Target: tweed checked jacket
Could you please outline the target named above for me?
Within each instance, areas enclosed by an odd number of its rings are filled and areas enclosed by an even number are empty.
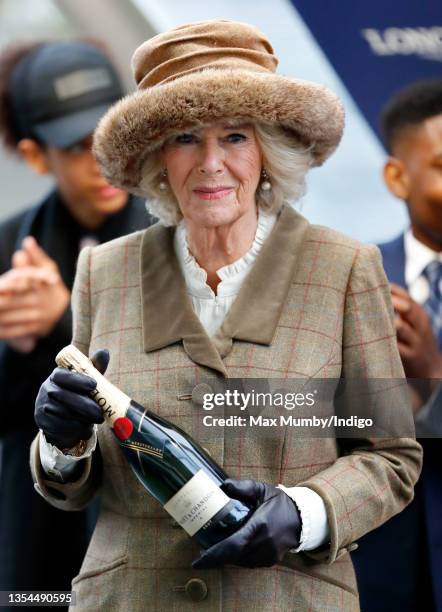
[[[404,376],[396,345],[388,287],[376,247],[364,246],[332,230],[312,225],[290,208],[284,208],[217,335],[210,340],[193,311],[173,248],[173,229],[158,225],[81,253],[74,292],[74,342],[86,355],[106,346],[112,356],[106,376],[133,399],[179,425],[198,440],[202,430],[194,423],[195,406],[190,398],[193,389],[202,380],[227,378],[398,377]],[[37,490],[53,505],[70,511],[84,507],[100,488],[102,512],[80,573],[72,583],[77,596],[76,611],[206,611],[341,610],[347,612],[359,609],[357,590],[350,554],[354,540],[400,511],[412,498],[421,463],[421,448],[413,438],[348,441],[344,452],[335,438],[306,439],[295,436],[288,427],[280,440],[248,440],[246,436],[219,435],[204,445],[232,478],[251,478],[276,484],[308,486],[321,495],[325,503],[331,535],[329,546],[311,553],[289,554],[274,568],[247,569],[229,566],[221,570],[191,570],[191,562],[197,555],[198,548],[136,480],[106,423],[99,427],[99,451],[86,461],[82,476],[75,483],[59,484],[47,479],[40,464],[37,437],[31,450],[31,464]],[[203,601],[192,601],[184,585],[192,578],[202,579],[209,590]]]

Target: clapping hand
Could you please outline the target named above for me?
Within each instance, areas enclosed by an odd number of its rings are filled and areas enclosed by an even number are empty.
[[[32,352],[39,338],[47,336],[55,326],[63,314],[70,300],[70,293],[63,282],[56,262],[50,258],[31,236],[24,239],[22,248],[14,253],[12,260],[12,269],[0,276],[0,338],[6,341],[16,351],[25,353]]]
[[[406,290],[399,286],[392,284],[391,289],[392,300],[395,311],[395,323],[398,347],[405,373],[413,390],[412,397],[414,411],[419,411],[433,391],[435,386],[442,377],[442,355],[439,349],[438,344],[433,332],[430,319],[423,307],[413,300]]]
[[[406,375],[410,378],[428,379],[433,378],[442,378],[442,356],[432,329],[430,318],[424,308],[414,301],[405,289],[397,285],[391,284],[391,290],[392,300],[396,315],[395,321],[399,350]]]

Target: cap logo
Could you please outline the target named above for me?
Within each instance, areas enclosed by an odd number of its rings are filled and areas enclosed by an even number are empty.
[[[114,81],[109,70],[102,68],[90,69],[78,70],[67,75],[65,75],[54,80],[54,87],[56,95],[59,100],[63,100],[78,96],[111,86]]]

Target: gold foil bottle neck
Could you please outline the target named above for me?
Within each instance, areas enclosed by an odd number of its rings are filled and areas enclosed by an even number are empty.
[[[58,366],[76,371],[76,372],[88,375],[95,380],[97,384],[96,388],[90,395],[102,410],[103,416],[111,427],[115,420],[125,416],[131,400],[128,396],[109,381],[96,369],[89,358],[73,345],[68,345],[61,350],[57,355],[55,360]]]
[[[81,351],[71,344],[63,348],[57,355],[55,360],[58,366],[65,368],[72,369],[78,372],[87,374],[92,376],[95,372],[99,373],[94,366],[90,359],[81,352]]]

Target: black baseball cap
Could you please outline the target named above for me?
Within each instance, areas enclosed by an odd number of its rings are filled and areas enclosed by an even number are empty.
[[[110,106],[124,95],[123,88],[115,70],[107,57],[94,45],[79,41],[61,41],[43,44],[24,57],[13,70],[10,80],[10,96],[14,125],[18,139],[32,138],[51,146],[62,149],[68,148],[93,133],[99,120],[103,116]]]

